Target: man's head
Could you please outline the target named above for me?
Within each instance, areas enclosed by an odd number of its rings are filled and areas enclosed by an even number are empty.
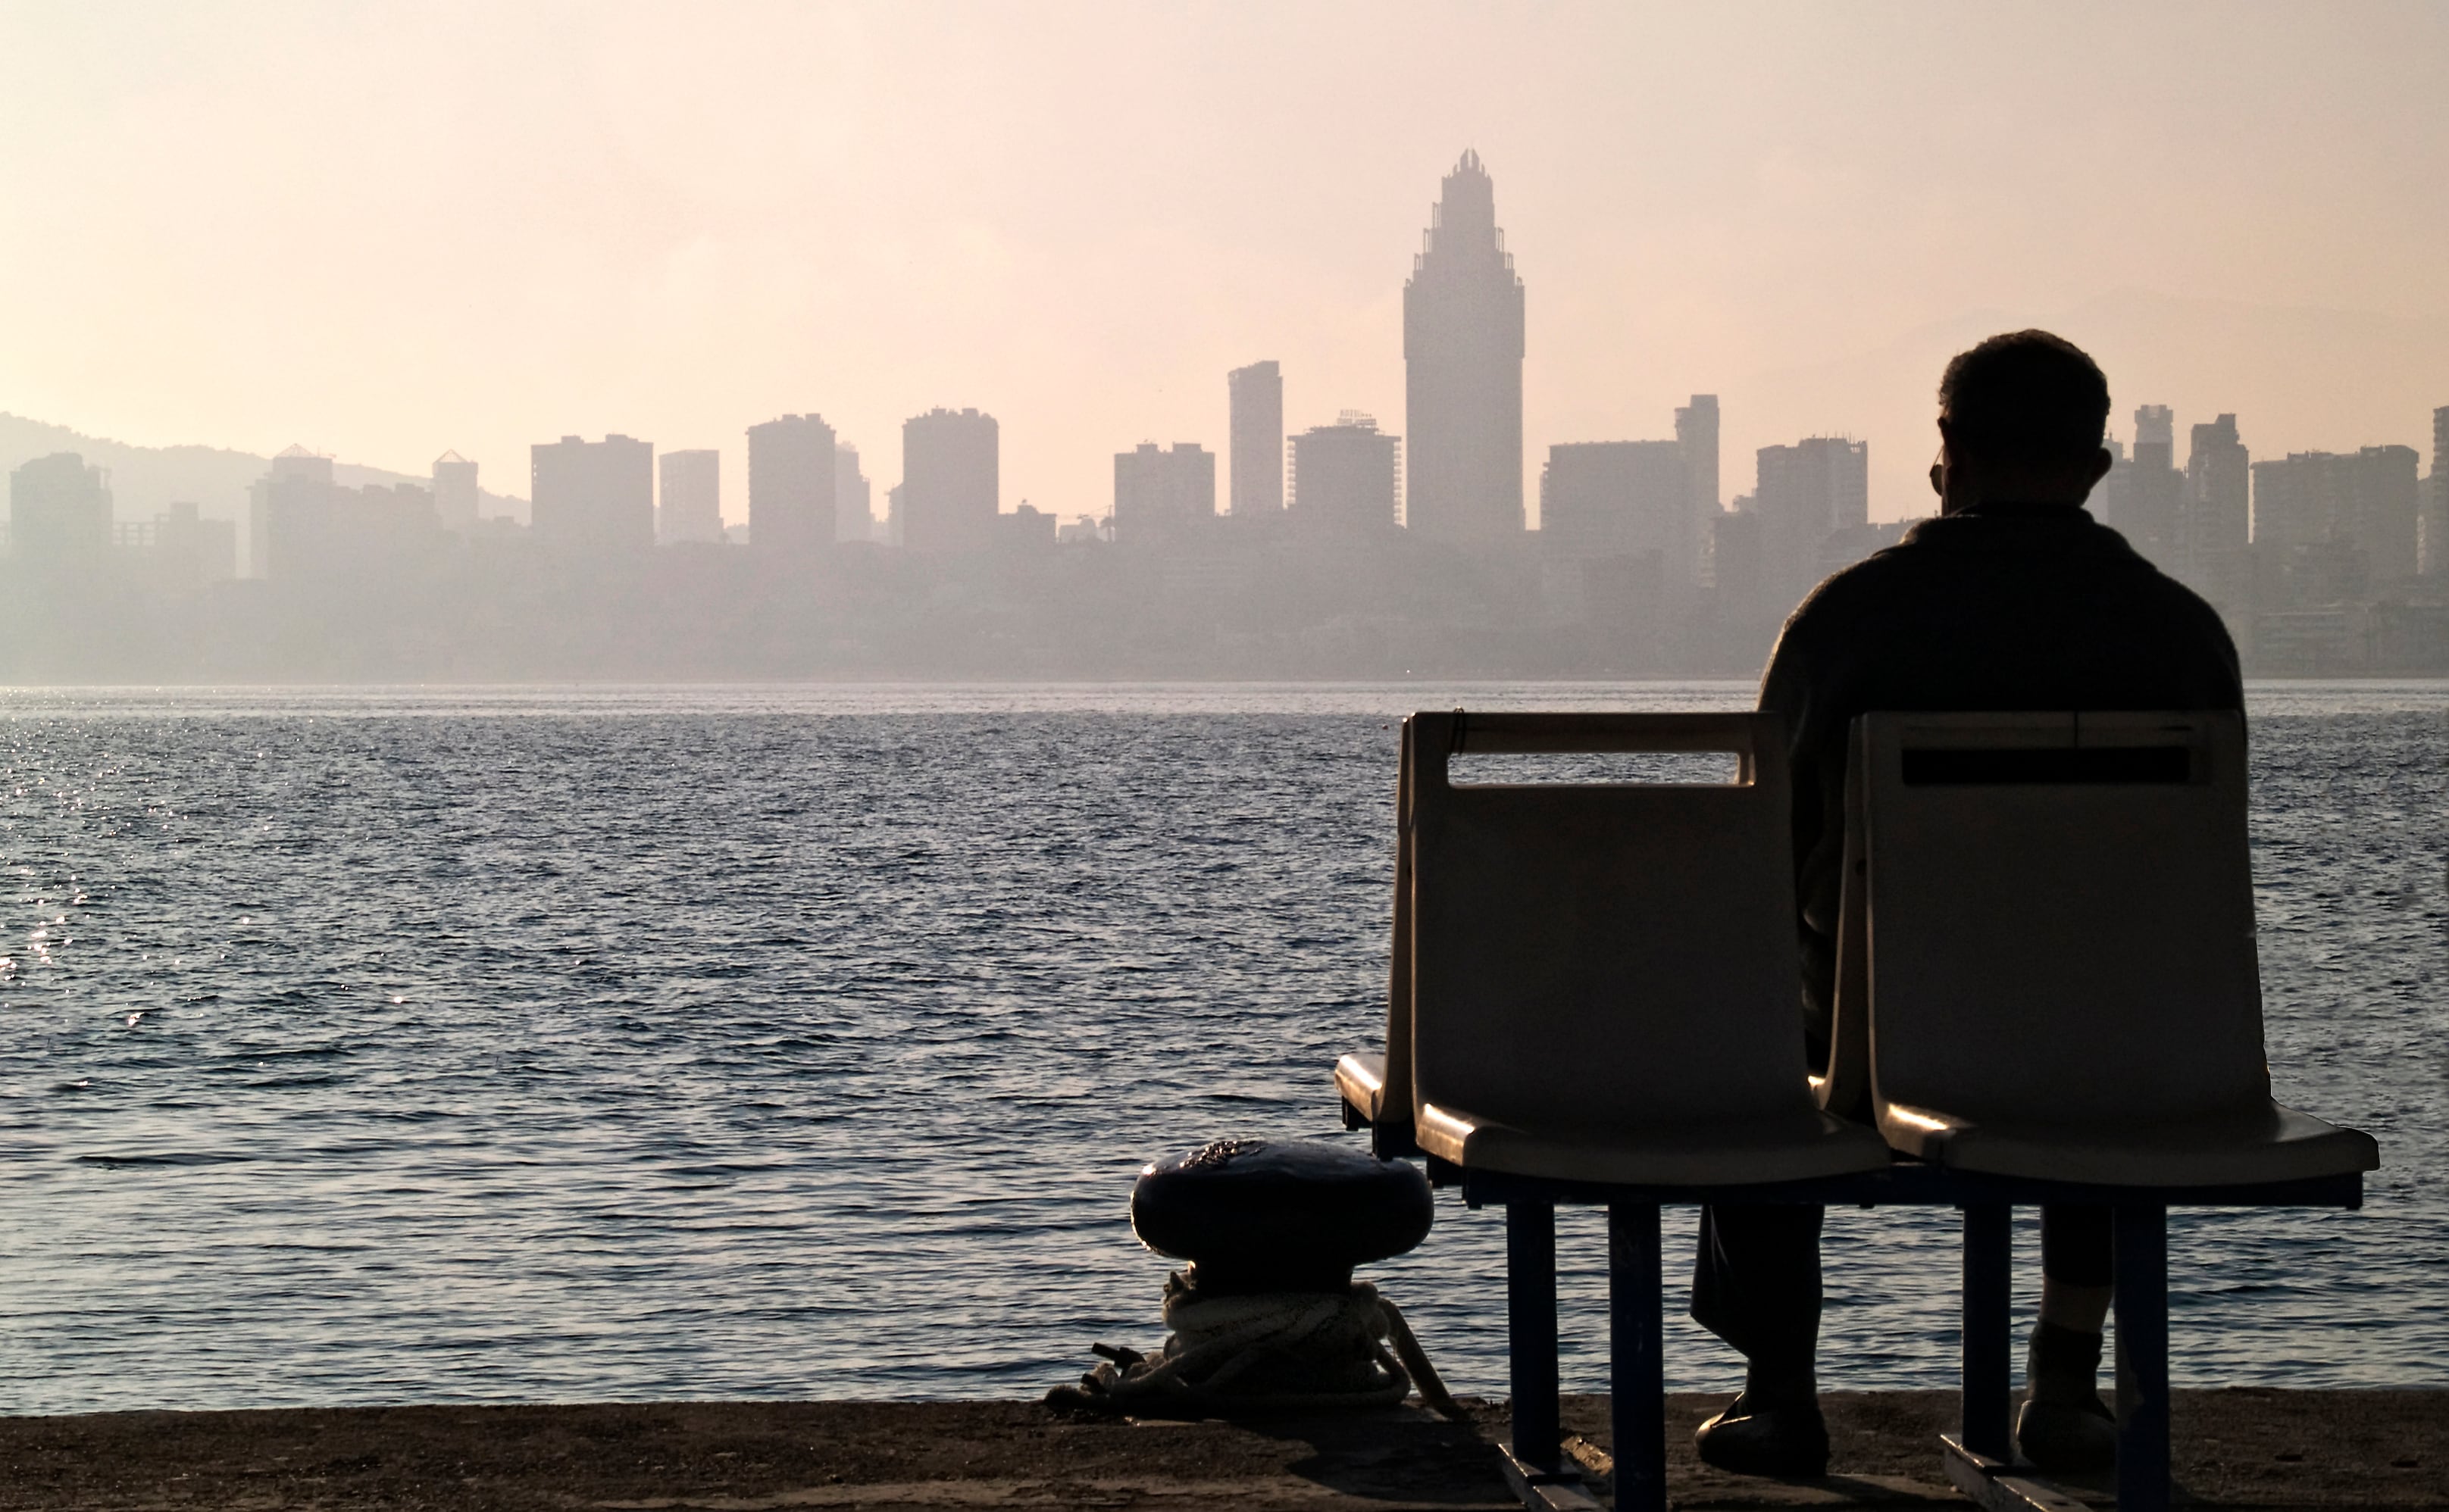
[[[1950,361],[1939,385],[1941,459],[1932,469],[1933,486],[1941,495],[1943,513],[1983,501],[2080,506],[2112,462],[2102,441],[2112,403],[2105,376],[2088,354],[2059,336],[2037,329],[1991,336]]]

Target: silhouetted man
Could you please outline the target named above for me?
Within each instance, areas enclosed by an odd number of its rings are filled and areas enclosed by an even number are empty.
[[[2048,332],[1996,335],[1950,361],[1938,388],[1941,455],[1930,471],[1941,508],[1891,547],[1821,584],[1787,622],[1763,681],[1759,707],[1783,715],[1790,737],[1796,864],[1805,967],[1805,1030],[1815,1055],[1825,1052],[1834,991],[1847,737],[1856,716],[1879,710],[2242,710],[2242,686],[2235,648],[2213,609],[2159,571],[2081,507],[2112,460],[2101,443],[2111,404],[2106,379],[2088,354]],[[1698,1432],[1702,1459],[1736,1472],[1811,1477],[1824,1472],[1828,1440],[1816,1399],[1814,1360],[1821,1304],[1820,1208],[1761,1206],[1704,1210],[1691,1314],[1747,1357],[1745,1392]],[[2114,1456],[2114,1427],[2095,1383],[2112,1278],[2108,1209],[2060,1206],[2043,1209],[2044,1294],[2028,1350],[2028,1397],[2015,1425],[2019,1446],[2037,1465],[2063,1470],[2097,1467]]]

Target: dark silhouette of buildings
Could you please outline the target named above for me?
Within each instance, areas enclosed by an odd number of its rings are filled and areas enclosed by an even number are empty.
[[[1284,508],[1284,441],[1282,382],[1278,362],[1266,360],[1228,372],[1230,488],[1230,513],[1236,516],[1273,516]]]
[[[432,489],[437,515],[443,528],[464,535],[476,530],[481,510],[481,495],[478,481],[478,464],[461,457],[455,450],[447,450],[433,463]]]
[[[106,469],[86,464],[80,453],[61,452],[29,461],[10,473],[10,543],[16,561],[29,568],[102,561],[112,546],[112,498]]]
[[[575,435],[531,447],[530,509],[532,533],[539,545],[566,557],[609,558],[650,550],[654,541],[654,450],[652,443],[609,433],[602,442],[589,443]]]
[[[753,549],[765,556],[806,556],[828,546],[836,539],[837,437],[834,429],[818,414],[789,414],[747,429],[749,542]]]
[[[1494,220],[1493,182],[1475,152],[1467,151],[1446,179],[1404,294],[1407,424],[1410,439],[1405,523],[1422,538],[1469,546],[1517,540],[1524,529],[1522,368],[1525,350],[1524,289]]]
[[[1312,428],[1290,440],[1291,518],[1306,530],[1356,533],[1385,532],[1396,526],[1401,477],[1400,438],[1379,432],[1373,416],[1346,410],[1333,426]]]
[[[1215,456],[1195,443],[1181,442],[1167,450],[1148,442],[1114,456],[1113,528],[1116,541],[1134,544],[1166,540],[1184,541],[1215,518]]]
[[[999,504],[999,426],[993,417],[972,408],[956,411],[939,408],[905,421],[903,434],[903,477],[900,487],[901,543],[909,551],[931,554],[970,552],[987,548],[993,543]]]
[[[658,460],[657,540],[659,545],[723,542],[723,529],[720,505],[720,452],[710,449],[665,451]]]
[[[834,540],[838,543],[873,541],[876,537],[876,523],[873,517],[871,483],[861,471],[860,457],[855,446],[836,442],[835,517]]]

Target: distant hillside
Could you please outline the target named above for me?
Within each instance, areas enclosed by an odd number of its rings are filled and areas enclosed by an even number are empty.
[[[244,521],[249,487],[268,469],[267,457],[204,446],[142,447],[88,436],[67,428],[0,412],[0,474],[34,458],[63,451],[79,452],[87,463],[109,469],[115,513],[123,520],[147,520],[171,502],[195,502],[206,516]],[[411,482],[426,484],[430,479],[341,462],[334,469],[339,482],[352,486]],[[485,513],[527,517],[526,501],[485,490]]]

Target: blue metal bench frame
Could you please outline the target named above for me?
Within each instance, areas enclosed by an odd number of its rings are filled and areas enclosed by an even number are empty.
[[[1458,1187],[1468,1207],[1501,1206],[1506,1211],[1509,1354],[1513,1413],[1511,1451],[1518,1474],[1532,1483],[1573,1479],[1562,1451],[1553,1210],[1561,1203],[1608,1209],[1611,1408],[1615,1504],[1620,1512],[1666,1512],[1661,1207],[1707,1203],[1953,1206],[1963,1213],[1961,1436],[1942,1438],[1951,1479],[1987,1506],[2036,1506],[2013,1483],[2012,1209],[2047,1203],[2097,1203],[2114,1209],[2114,1305],[2119,1350],[2117,1502],[2119,1512],[2166,1512],[2171,1502],[2168,1360],[2167,1211],[2170,1206],[2361,1208],[2361,1174],[2255,1185],[2154,1188],[2087,1185],[1955,1171],[1900,1157],[1885,1171],[1790,1183],[1663,1188],[1580,1184],[1462,1168],[1425,1157],[1433,1184]],[[1380,1157],[1419,1156],[1403,1127],[1373,1128],[1373,1145]],[[1345,1103],[1346,1127],[1365,1127],[1357,1110]]]

